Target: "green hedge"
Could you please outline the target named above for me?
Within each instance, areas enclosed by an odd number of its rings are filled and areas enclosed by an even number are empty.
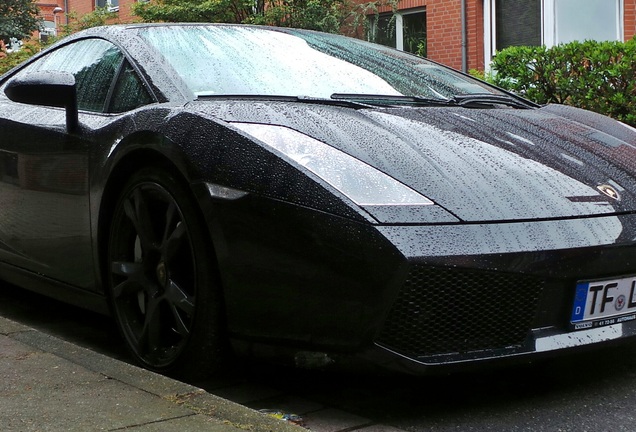
[[[0,51],[0,75],[1,75],[31,57],[42,49],[42,45],[36,41],[28,41],[23,44],[22,48],[18,51],[7,53],[4,51]]]
[[[496,85],[515,92],[541,104],[550,103],[558,103],[571,105],[608,115],[626,123],[636,126],[636,38],[626,42],[598,42],[594,41],[574,42],[549,48],[543,47],[511,47],[497,53],[492,63],[493,74],[488,78]]]
[[[107,8],[97,8],[92,12],[85,14],[80,17],[76,12],[70,12],[67,16],[69,23],[62,26],[59,37],[63,37],[82,30],[93,27],[106,25],[108,23],[118,24],[117,12],[109,12]],[[6,72],[21,63],[48,46],[54,43],[59,38],[53,37],[49,37],[47,42],[42,42],[35,39],[25,40],[20,50],[8,54],[4,48],[0,45],[0,75]]]

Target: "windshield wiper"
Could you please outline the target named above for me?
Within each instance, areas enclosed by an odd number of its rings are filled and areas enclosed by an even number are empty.
[[[289,102],[295,102],[317,104],[336,106],[342,106],[352,108],[368,108],[372,105],[365,104],[359,101],[347,100],[328,99],[324,98],[307,96],[264,95],[252,94],[239,94],[235,95],[229,94],[199,94],[196,100],[235,100]]]
[[[518,108],[533,108],[538,106],[528,101],[504,94],[472,94],[456,95],[449,99],[437,98],[430,98],[419,96],[343,93],[333,93],[329,99],[325,98],[308,96],[267,95],[251,94],[199,94],[196,100],[243,100],[266,101],[296,102],[356,108],[369,108],[374,106],[393,105],[440,106],[458,106],[470,108],[481,108],[485,106],[502,105]]]
[[[451,99],[428,98],[417,96],[393,95],[369,94],[359,94],[335,93],[331,95],[331,99],[338,100],[342,100],[360,102],[371,105],[409,104],[410,105],[443,106],[455,105],[455,102]]]
[[[521,108],[525,109],[538,107],[536,105],[526,100],[509,95],[501,94],[480,93],[478,94],[469,94],[457,95],[452,98],[456,105],[464,107],[475,107],[479,108],[485,105],[504,105],[515,108]]]

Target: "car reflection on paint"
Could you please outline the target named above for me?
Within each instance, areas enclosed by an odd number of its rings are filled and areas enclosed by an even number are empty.
[[[306,367],[342,366],[356,362],[415,373],[506,359],[524,358],[633,336],[636,329],[636,200],[636,130],[614,120],[571,107],[537,105],[422,58],[358,40],[302,30],[230,25],[161,24],[112,26],[87,30],[65,39],[0,78],[0,275],[3,279],[91,309],[112,314],[137,362],[150,369],[190,376],[215,371],[233,354],[286,359]]]

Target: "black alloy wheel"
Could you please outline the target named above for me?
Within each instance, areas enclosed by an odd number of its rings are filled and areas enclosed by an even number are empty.
[[[115,208],[110,231],[108,257],[110,278],[109,295],[114,316],[132,354],[142,366],[163,373],[171,373],[186,378],[199,378],[217,367],[221,361],[220,310],[219,292],[210,242],[202,227],[202,219],[189,196],[189,191],[167,173],[150,168],[138,172],[130,179]]]

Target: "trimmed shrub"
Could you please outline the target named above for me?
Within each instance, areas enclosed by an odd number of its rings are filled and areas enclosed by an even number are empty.
[[[636,127],[636,38],[626,42],[599,42],[595,41],[573,42],[549,48],[543,46],[533,47],[512,47],[504,49],[495,56],[492,63],[493,73],[489,80],[494,84],[517,93],[538,103],[557,103],[575,106],[607,115]]]

